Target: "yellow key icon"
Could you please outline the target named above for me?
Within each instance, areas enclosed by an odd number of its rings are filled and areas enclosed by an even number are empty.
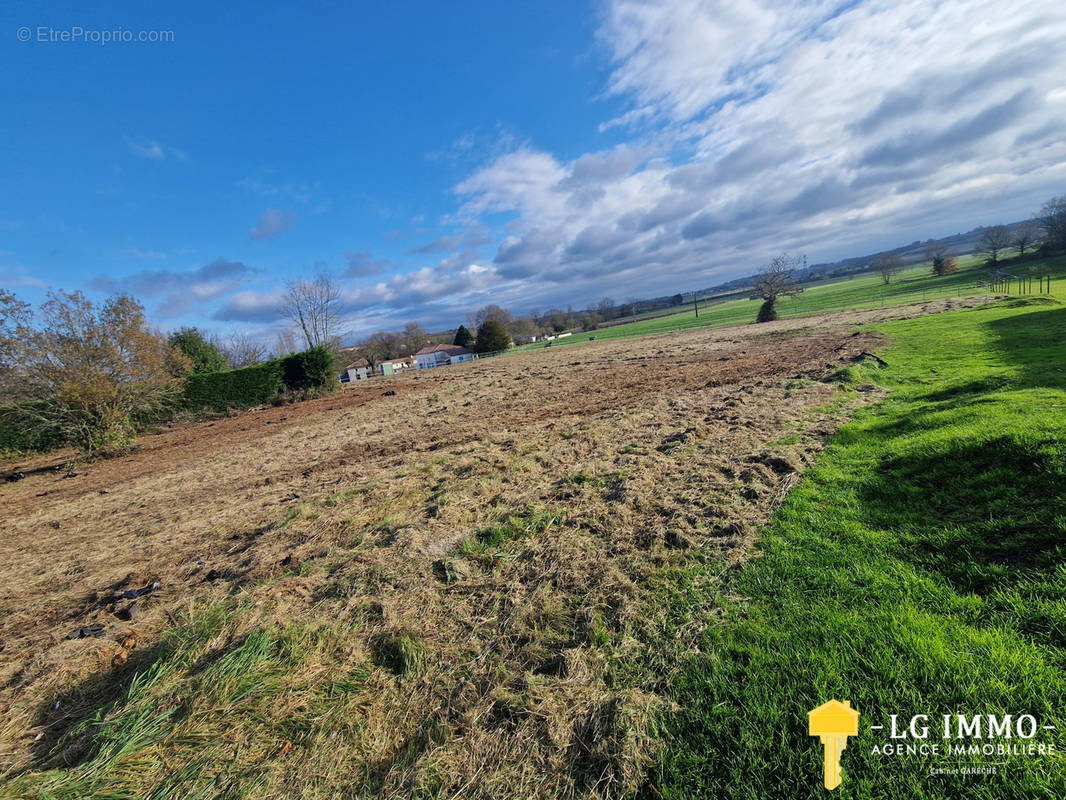
[[[840,702],[834,699],[809,712],[809,735],[819,736],[824,748],[824,785],[826,789],[836,789],[840,784],[840,756],[847,744],[847,737],[857,735],[859,712],[851,707],[850,701]]]

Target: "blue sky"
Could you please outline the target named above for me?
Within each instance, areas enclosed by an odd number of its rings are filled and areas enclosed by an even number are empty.
[[[283,280],[327,268],[345,288],[346,328],[353,337],[416,320],[433,329],[455,325],[488,301],[525,311],[693,289],[750,272],[777,250],[803,251],[815,262],[1028,215],[1047,197],[1066,192],[1065,11],[1053,1],[827,2],[605,0],[591,3],[530,3],[160,4],[9,4],[0,9],[0,103],[0,284],[36,301],[48,287],[136,294],[163,328],[189,323],[223,332],[239,328],[270,341],[281,326],[276,299]],[[87,31],[172,31],[172,42],[40,41],[77,27]]]

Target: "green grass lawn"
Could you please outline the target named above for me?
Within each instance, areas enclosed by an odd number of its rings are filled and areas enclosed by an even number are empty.
[[[848,279],[819,282],[807,286],[801,294],[779,301],[779,313],[782,318],[797,317],[835,310],[872,308],[979,294],[985,290],[975,288],[976,282],[987,278],[987,271],[975,257],[960,258],[960,271],[944,277],[933,276],[927,264],[907,269],[886,286],[878,274],[864,274]],[[753,322],[761,302],[744,298],[701,306],[698,318],[690,303],[676,314],[617,325],[586,333],[579,333],[553,342],[553,347],[586,343],[593,337],[598,341],[709,327],[718,327]],[[1066,257],[1059,257],[1041,262],[1035,261],[1007,267],[1017,274],[1027,273],[1030,268],[1047,265],[1057,277],[1051,288],[1054,296],[1066,300]],[[515,352],[540,349],[546,345],[540,342],[515,348]]]
[[[880,325],[893,344],[882,353],[889,367],[864,366],[851,377],[891,388],[889,398],[862,411],[838,435],[788,498],[760,539],[759,554],[721,588],[722,621],[705,630],[696,655],[681,664],[672,691],[683,710],[668,721],[666,750],[650,780],[663,797],[797,798],[823,796],[821,744],[807,733],[807,712],[828,699],[850,700],[861,713],[859,732],[843,751],[841,798],[1018,798],[1066,796],[1066,538],[1066,308],[1004,300],[989,307]],[[1041,732],[1031,741],[1056,744],[1054,758],[873,756],[872,746],[889,742],[886,731],[871,731],[892,715],[928,714],[934,726],[944,714],[1032,714],[1058,730]],[[931,775],[929,769],[998,763],[995,775]],[[679,621],[697,599],[677,590],[672,598]]]

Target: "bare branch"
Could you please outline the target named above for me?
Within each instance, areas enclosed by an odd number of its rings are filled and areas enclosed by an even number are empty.
[[[341,311],[341,291],[339,285],[324,271],[313,278],[287,282],[283,303],[283,309],[286,317],[291,320],[303,336],[308,348],[322,345],[331,346],[337,337]]]

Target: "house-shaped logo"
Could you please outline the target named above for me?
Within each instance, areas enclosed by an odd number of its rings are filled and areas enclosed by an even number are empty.
[[[840,756],[847,744],[848,737],[857,735],[859,712],[851,707],[850,701],[841,702],[833,699],[808,712],[810,736],[819,736],[824,750],[824,787],[830,790],[837,788],[840,784]]]

